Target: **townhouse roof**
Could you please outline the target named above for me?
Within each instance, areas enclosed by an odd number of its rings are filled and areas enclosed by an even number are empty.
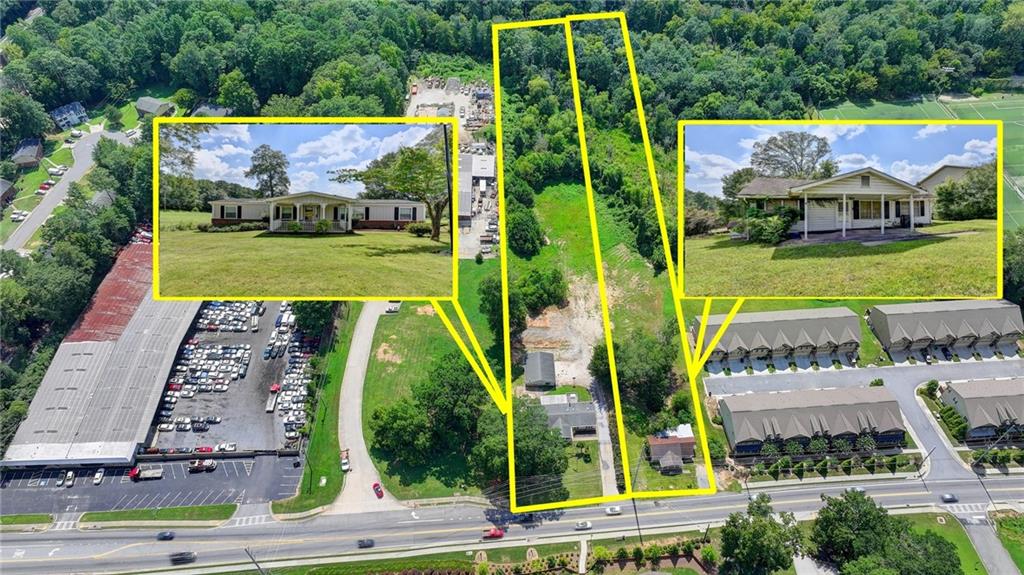
[[[770,393],[753,393],[723,397],[720,402],[727,433],[733,445],[748,441],[764,441],[771,439],[809,438],[818,435],[837,435],[906,430],[896,400],[885,387],[867,387],[819,390],[806,390]]]
[[[1005,300],[955,300],[881,305],[868,308],[872,326],[884,346],[902,341],[958,339],[971,336],[982,337],[991,335],[1004,336],[1024,333],[1024,320],[1019,306]]]
[[[1024,423],[1024,376],[1001,380],[977,380],[947,383],[947,387],[962,398],[962,411],[971,428],[989,426],[998,427],[1011,422]]]
[[[846,307],[833,307],[784,310],[767,312],[737,313],[714,349],[727,353],[736,350],[773,349],[777,350],[807,346],[817,347],[861,342],[861,331],[859,317]],[[725,321],[727,314],[709,315],[705,338],[710,338]],[[696,320],[692,325],[692,332],[696,334],[700,324]]]

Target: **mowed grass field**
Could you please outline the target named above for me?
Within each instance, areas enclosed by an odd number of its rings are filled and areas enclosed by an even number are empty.
[[[1018,189],[1024,190],[1024,95],[993,93],[977,98],[946,102],[939,102],[933,99],[923,98],[893,102],[874,101],[863,103],[847,102],[836,107],[820,110],[819,114],[822,119],[952,119],[979,119],[1004,121],[1004,174],[1014,181]],[[1010,186],[1004,186],[1004,224],[1007,229],[1014,229],[1024,225],[1024,202]]]
[[[416,237],[406,232],[367,230],[352,234],[271,234],[264,231],[238,232],[205,232],[169,229],[166,215],[161,215],[158,247],[160,295],[174,297],[202,297],[210,299],[264,299],[302,297],[376,297],[401,298],[448,297],[452,294],[453,279],[451,248],[446,235],[438,242]],[[196,217],[190,213],[185,218]]]
[[[768,247],[723,236],[687,238],[685,246],[684,264],[685,276],[684,295],[689,296],[738,297],[742,296],[835,298],[846,297],[951,297],[990,296],[997,291],[996,221],[972,220],[963,222],[937,223],[920,229],[926,235],[962,233],[953,235],[868,246],[852,241],[819,245],[783,247]]]

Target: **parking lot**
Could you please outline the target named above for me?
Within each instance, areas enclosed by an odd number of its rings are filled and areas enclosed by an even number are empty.
[[[288,383],[302,384],[298,375],[305,363],[296,353],[289,354],[288,340],[295,334],[293,329],[275,326],[279,317],[288,317],[282,308],[282,302],[265,302],[262,315],[253,302],[210,302],[200,312],[193,334],[179,353],[179,360],[168,381],[168,393],[155,421],[158,427],[153,447],[164,452],[205,447],[235,451],[269,450],[295,446],[297,435],[293,430],[305,422],[304,413],[305,389],[298,390]],[[272,403],[291,406],[294,398],[295,415],[291,409],[268,412],[268,399],[275,394],[283,395]],[[284,419],[293,415],[297,424],[287,438]],[[271,338],[277,343],[270,354],[265,353]],[[257,331],[252,331],[252,321],[256,321]],[[289,394],[288,402],[284,402],[283,393]]]
[[[147,468],[162,468],[163,476],[159,480],[131,481],[127,476],[128,468],[106,468],[101,484],[95,485],[92,480],[97,468],[75,469],[76,477],[72,487],[57,486],[58,479],[66,470],[54,469],[37,471],[27,470],[5,472],[0,480],[5,514],[28,513],[64,513],[234,503],[244,504],[265,502],[293,495],[301,478],[302,468],[293,466],[296,457],[259,456],[250,458],[217,460],[217,469],[208,472],[188,473],[188,461],[179,461],[142,465]]]

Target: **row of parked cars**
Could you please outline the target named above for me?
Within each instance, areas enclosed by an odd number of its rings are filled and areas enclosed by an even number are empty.
[[[198,330],[213,332],[239,332],[257,331],[258,318],[266,312],[264,301],[234,301],[230,302],[216,301],[206,302],[200,311],[195,325]]]
[[[319,345],[318,338],[307,336],[297,329],[287,337],[286,350],[289,356],[288,363],[280,384],[276,384],[270,390],[277,395],[276,410],[284,425],[286,447],[299,440],[300,434],[299,430],[307,424],[306,409],[309,401],[308,388],[312,382],[312,378],[308,371],[309,358],[315,353]]]

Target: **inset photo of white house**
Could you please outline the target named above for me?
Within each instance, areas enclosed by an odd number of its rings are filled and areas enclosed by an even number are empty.
[[[457,211],[456,160],[453,154],[454,122],[442,119],[355,119],[299,124],[271,118],[257,122],[234,122],[220,118],[161,119],[153,126],[158,138],[156,240],[157,298],[223,299],[366,298],[417,299],[454,297],[456,276],[451,215]]]
[[[680,166],[684,208],[681,218],[683,260],[681,280],[685,296],[738,297],[857,297],[930,298],[997,297],[1002,276],[998,245],[1001,228],[1001,124],[993,121],[902,122],[688,121],[679,122],[683,144]]]

